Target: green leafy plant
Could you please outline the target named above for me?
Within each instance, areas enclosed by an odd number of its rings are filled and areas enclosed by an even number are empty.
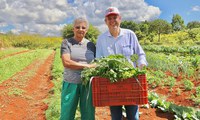
[[[194,86],[194,84],[189,80],[185,79],[183,82],[185,89],[186,90],[192,90],[192,89]]]
[[[196,95],[200,97],[200,86],[199,86],[197,87],[196,88]]]
[[[97,64],[97,67],[95,68],[86,68],[82,71],[81,76],[82,82],[83,84],[87,84],[89,81],[91,77],[96,76],[107,78],[111,81],[109,82],[116,82],[125,79],[138,76],[140,74],[145,74],[146,70],[145,69],[141,70],[138,68],[134,68],[132,64],[122,55],[118,54],[119,55],[111,55],[103,58],[97,59],[93,62]]]
[[[167,78],[169,82],[167,84],[170,88],[170,89],[175,85],[176,81],[176,79],[175,78],[170,76],[170,77]]]
[[[160,109],[164,112],[169,112],[174,113],[175,120],[199,120],[200,118],[200,110],[192,108],[192,107],[179,106],[170,102],[168,102],[163,99],[160,98],[163,96],[160,96],[157,94],[153,92],[149,92],[148,98],[149,102],[149,103],[152,107],[156,108],[156,107]]]
[[[176,95],[179,95],[177,96],[181,95],[182,92],[180,88],[177,88],[176,91],[177,92]]]

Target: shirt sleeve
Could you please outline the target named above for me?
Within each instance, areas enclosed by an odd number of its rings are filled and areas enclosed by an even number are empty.
[[[91,50],[94,54],[94,57],[96,57],[96,47],[94,43],[93,42],[89,42],[88,45]]]
[[[101,58],[103,56],[102,51],[103,53],[101,45],[101,41],[100,37],[98,37],[96,45],[96,58]]]
[[[60,50],[60,55],[62,56],[64,54],[70,53],[70,48],[68,44],[68,40],[66,39],[65,38],[62,42]]]
[[[147,66],[148,64],[146,59],[146,55],[143,49],[139,43],[137,38],[134,32],[133,31],[132,37],[134,44],[133,43],[133,48],[135,52],[136,55],[137,53],[138,57],[138,60],[137,61],[139,67],[142,63],[143,64]]]

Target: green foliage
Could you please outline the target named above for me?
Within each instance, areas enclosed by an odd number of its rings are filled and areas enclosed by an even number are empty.
[[[195,28],[187,31],[189,38],[193,40],[194,41],[198,41],[198,40],[200,37],[200,28]]]
[[[62,35],[62,37],[63,39],[70,38],[74,36],[73,29],[73,25],[71,24],[67,24],[69,25],[65,25],[61,31]]]
[[[199,55],[200,53],[200,46],[170,46],[158,45],[160,46],[156,45],[147,45],[143,46],[143,49],[146,51],[152,52],[163,53],[167,55],[172,54],[184,56],[193,55],[191,56]],[[198,58],[194,57],[194,64],[197,65],[198,63]]]
[[[38,59],[42,59],[48,56],[53,51],[46,49],[36,49],[38,50],[33,50],[33,51],[22,54],[16,55],[18,56],[13,56],[0,60],[0,75],[1,73],[0,79],[0,83],[14,75],[16,73],[20,71],[31,63],[35,60]]]
[[[91,77],[95,76],[99,76],[104,78],[108,78],[110,81],[111,82],[117,82],[117,81],[129,78],[138,76],[140,74],[145,74],[145,70],[139,70],[138,68],[134,68],[131,63],[129,63],[127,59],[122,55],[118,54],[120,55],[111,55],[103,58],[97,59],[96,60],[94,63],[98,64],[96,68],[86,68],[82,71],[81,75],[82,81],[83,84],[87,84],[89,81]]]
[[[139,31],[140,30],[138,24],[134,23],[136,22],[130,21],[125,21],[127,20],[121,22],[121,27],[124,28],[131,29],[129,30],[135,31]]]
[[[188,22],[187,27],[188,29],[199,28],[200,28],[200,21],[190,21],[192,22]]]
[[[61,93],[62,80],[62,76],[63,68],[60,56],[60,49],[57,49],[56,51],[55,58],[53,63],[52,74],[53,79],[52,81],[54,84],[54,86],[51,91],[52,91],[53,94],[51,95],[50,96],[46,102],[47,104],[48,102],[48,106],[49,106],[47,110],[46,111],[46,116],[47,120],[58,120],[60,117],[60,110],[61,104],[60,106],[61,101],[60,97]]]
[[[62,81],[63,77],[63,68],[64,70],[60,56],[60,49],[57,49],[56,51],[55,58],[53,63],[52,74],[53,79],[52,82],[54,83],[54,87],[52,89],[50,93],[52,93],[46,101],[47,105],[48,103],[48,108],[45,113],[46,119],[49,120],[59,120],[60,118],[61,102],[61,90],[63,79]],[[80,110],[78,106],[75,117],[75,120],[80,120]]]
[[[196,105],[199,105],[200,103],[200,86],[199,86],[195,88],[196,94],[191,96],[192,100],[194,101]]]
[[[176,14],[174,15],[173,16],[172,21],[171,25],[172,23],[172,27],[174,31],[179,31],[184,29],[185,28],[184,24],[184,20],[182,19],[180,15]]]
[[[1,43],[0,47],[21,47],[31,49],[37,49],[37,48],[41,49],[45,48],[46,49],[50,48],[51,49],[55,49],[59,47],[60,47],[61,41],[62,39],[59,37],[46,37],[39,35],[35,34],[21,33],[20,35],[8,34],[0,34],[0,45]]]
[[[137,54],[133,54],[132,56],[131,54],[131,60],[132,62],[136,62],[138,59],[139,58]]]
[[[176,82],[176,79],[175,78],[170,76],[171,77],[168,77],[166,81],[167,81],[166,84],[167,85],[171,88],[170,89],[174,86],[175,86]]]
[[[29,50],[25,48],[8,48],[0,50],[0,59],[5,57],[5,56],[13,54],[19,52],[26,50]]]
[[[146,20],[145,22],[141,22],[139,25],[140,31],[146,35],[144,36],[148,35],[149,31],[149,24]]]
[[[191,89],[195,86],[194,85],[190,80],[185,79],[184,81],[183,79],[183,82],[185,90],[193,90]]]
[[[196,88],[196,92],[197,96],[199,96],[200,98],[200,86],[199,86],[197,87]]]
[[[163,34],[166,33],[170,33],[171,31],[171,26],[167,21],[160,19],[156,19],[158,20],[155,20],[150,23],[150,26],[149,30],[156,33],[158,36],[158,42],[160,42],[160,36],[163,32]]]
[[[90,25],[88,31],[89,32],[87,32],[85,37],[94,43],[96,43],[96,40],[98,36],[100,33],[100,32],[97,28],[92,25]]]
[[[196,77],[198,80],[199,73],[194,71],[198,71],[199,67],[199,61],[200,57],[199,55],[193,56],[194,55],[190,56],[188,55],[184,57],[178,57],[177,54],[171,55],[173,54],[166,55],[162,53],[158,53],[159,49],[158,49],[153,52],[146,52],[148,64],[148,67],[155,70],[170,71],[175,75],[178,76],[180,72],[181,72],[183,76],[188,77]],[[155,53],[156,51],[156,55]]]
[[[162,87],[163,86],[167,83],[169,82],[167,81],[165,73],[160,70],[155,70],[157,71],[151,70],[146,71],[149,73],[147,73],[148,75],[148,84],[151,85],[152,89],[153,88],[160,86]]]
[[[199,120],[200,118],[200,110],[197,109],[197,110],[190,107],[180,106],[174,104],[170,102],[168,102],[163,99],[157,94],[153,92],[150,92],[148,96],[148,99],[151,106],[155,108],[156,107],[160,109],[164,112],[170,112],[175,114],[174,117],[175,115],[175,120]]]
[[[177,96],[181,95],[182,91],[180,88],[176,88],[176,95],[179,95]]]

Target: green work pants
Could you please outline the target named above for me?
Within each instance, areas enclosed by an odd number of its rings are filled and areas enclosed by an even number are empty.
[[[91,90],[90,88],[90,92],[89,89],[89,87],[84,86],[86,85],[70,83],[63,81],[62,91],[61,96],[61,115],[60,120],[74,120],[76,111],[79,102],[81,116],[81,120],[95,120],[95,109],[92,103],[92,97]],[[88,95],[88,92],[89,90],[89,96]],[[87,99],[87,95],[88,97]]]

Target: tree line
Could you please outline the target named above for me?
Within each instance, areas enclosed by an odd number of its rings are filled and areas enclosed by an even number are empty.
[[[187,25],[184,24],[184,21],[180,15],[176,14],[174,16],[173,14],[172,22],[170,23],[165,20],[161,19],[157,19],[152,21],[145,21],[138,23],[137,23],[133,21],[122,21],[121,26],[122,28],[126,28],[130,29],[135,32],[139,40],[146,39],[147,39],[151,42],[154,42],[154,38],[157,34],[158,37],[158,41],[156,42],[160,42],[161,37],[160,39],[161,34],[168,34],[180,31],[186,31],[188,34],[189,38],[194,40],[194,42],[197,38],[197,35],[200,34],[200,21],[192,21],[187,23]],[[90,25],[90,27],[87,34],[86,33],[86,38],[87,38],[96,43],[97,36],[101,33],[100,32],[97,28],[92,25]],[[62,37],[64,38],[68,38],[73,36],[72,25],[67,25],[63,28],[62,33]],[[196,29],[194,31],[194,28],[198,28]]]

